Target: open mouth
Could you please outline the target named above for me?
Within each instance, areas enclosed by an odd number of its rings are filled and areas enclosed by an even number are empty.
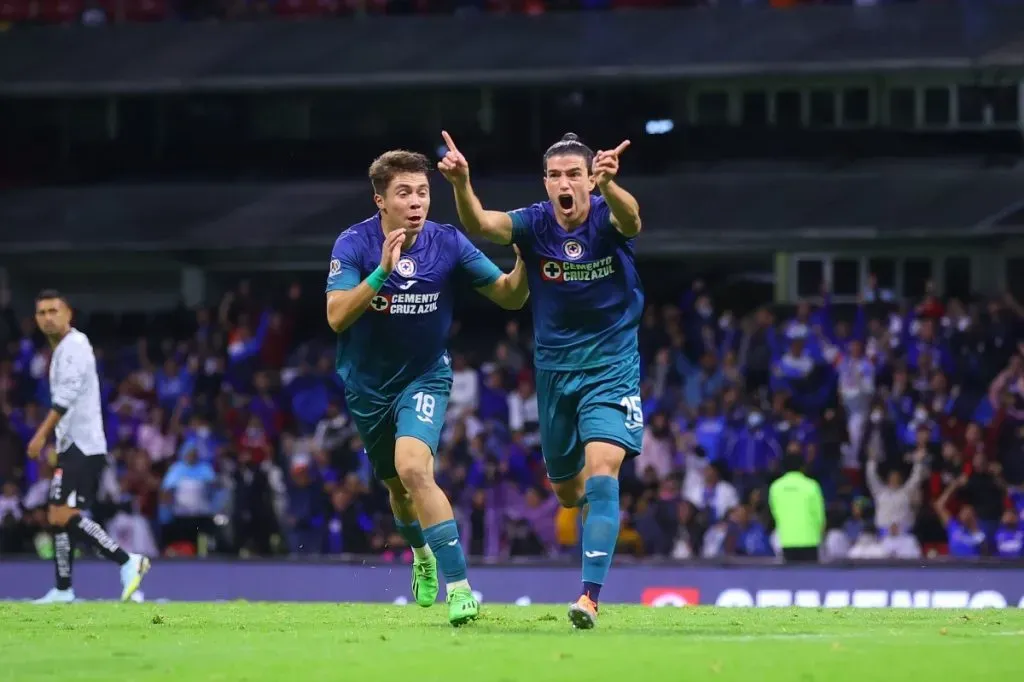
[[[574,197],[570,194],[563,194],[558,196],[558,202],[561,209],[568,211],[572,209],[574,205]]]
[[[421,223],[423,220],[423,216],[419,215],[411,215],[407,217],[408,222],[415,225]]]

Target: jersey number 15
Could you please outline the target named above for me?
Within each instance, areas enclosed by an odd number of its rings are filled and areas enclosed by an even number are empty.
[[[624,408],[626,415],[625,425],[627,429],[632,430],[642,428],[644,423],[641,400],[640,396],[628,396],[621,399],[619,404]]]

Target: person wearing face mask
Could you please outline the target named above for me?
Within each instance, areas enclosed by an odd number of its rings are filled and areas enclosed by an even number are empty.
[[[777,469],[783,457],[783,449],[774,430],[759,411],[754,411],[748,416],[747,429],[730,438],[725,447],[725,455],[734,477],[734,481],[741,490],[745,492],[763,486],[766,482],[768,472]]]
[[[940,430],[938,425],[932,418],[931,413],[926,404],[918,404],[911,420],[906,426],[903,433],[903,437],[905,445],[919,446],[923,437],[927,443],[937,443],[940,439]]]
[[[858,452],[860,461],[868,462],[872,460],[882,462],[897,458],[900,451],[896,428],[896,426],[889,417],[882,402],[876,402],[872,408],[861,439],[861,446]]]
[[[182,460],[186,452],[194,449],[200,462],[212,463],[216,457],[216,452],[221,442],[213,434],[208,417],[198,413],[193,416],[191,426],[186,432],[178,453],[178,458]]]

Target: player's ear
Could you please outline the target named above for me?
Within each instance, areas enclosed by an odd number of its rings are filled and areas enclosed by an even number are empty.
[[[593,191],[596,185],[596,175],[591,171],[593,170],[588,170],[587,176],[587,180],[588,186],[589,191]]]
[[[374,193],[374,201],[378,209],[385,212],[384,202],[384,198],[382,195]]]

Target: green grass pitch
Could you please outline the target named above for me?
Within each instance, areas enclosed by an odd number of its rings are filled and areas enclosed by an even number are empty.
[[[0,679],[21,682],[94,680],[98,681],[363,682],[417,681],[526,682],[610,680],[668,682],[699,680],[758,682],[864,682],[918,679],[948,681],[1015,679],[1024,668],[1024,610],[963,611],[927,610],[661,608],[606,605],[596,630],[576,633],[567,623],[564,606],[485,606],[481,620],[456,631],[448,625],[442,604],[430,609],[359,604],[124,604],[95,602],[42,607],[19,603],[0,604]]]

